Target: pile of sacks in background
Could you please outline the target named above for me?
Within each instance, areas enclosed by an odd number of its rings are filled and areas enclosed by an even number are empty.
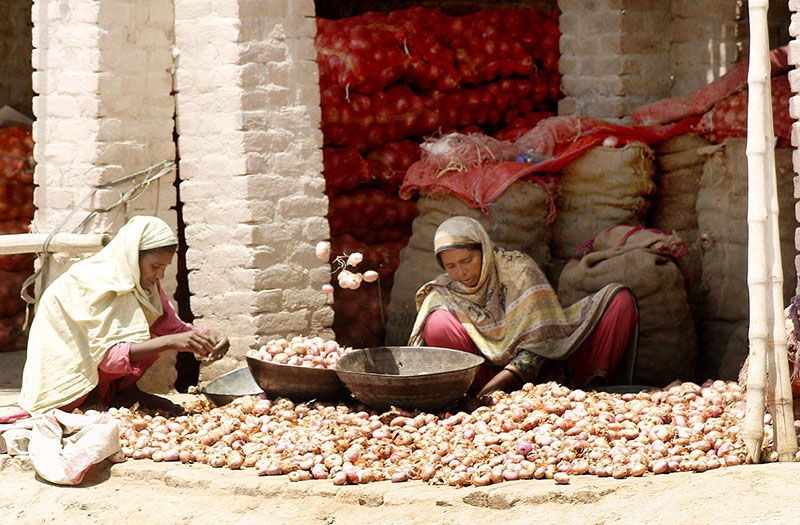
[[[410,245],[402,252],[387,323],[387,344],[403,344],[414,317],[413,289],[441,272],[432,253],[432,233],[442,220],[457,213],[478,216],[499,245],[527,252],[544,268],[553,285],[569,299],[579,298],[573,290],[591,291],[584,282],[561,283],[562,269],[596,258],[605,237],[618,235],[617,225],[646,227],[660,249],[637,245],[629,257],[636,257],[640,265],[665,270],[645,282],[636,264],[620,265],[613,279],[631,287],[640,297],[642,314],[641,357],[636,372],[637,382],[660,386],[672,380],[734,379],[747,354],[748,295],[746,278],[747,252],[746,70],[744,61],[723,77],[687,96],[646,106],[634,113],[635,126],[626,127],[580,117],[556,117],[543,120],[532,130],[502,143],[474,135],[450,136],[423,144],[422,159],[410,167],[399,195],[408,199],[418,194],[420,214],[413,224]],[[791,150],[780,148],[788,144],[790,127],[786,48],[773,50],[773,111],[778,148],[776,153],[785,300],[795,294],[794,227]],[[630,249],[629,242],[604,248],[618,251]],[[508,234],[509,229],[522,234],[527,244]],[[548,197],[555,203],[555,214],[548,211]],[[659,317],[669,325],[646,324]],[[666,293],[678,286],[680,297]],[[662,316],[666,301],[672,313]]]
[[[30,126],[25,124],[14,124],[0,127],[0,234],[10,234],[27,233],[34,214],[33,197],[33,143]],[[33,273],[34,254],[20,254],[16,255],[0,255],[0,351],[7,351],[25,349],[27,338],[22,329],[25,318],[25,304],[20,295],[23,282]]]
[[[659,166],[658,187],[660,204],[654,210],[653,227],[668,231],[677,231],[691,249],[683,261],[690,279],[689,298],[698,321],[701,346],[699,369],[706,372],[706,376],[734,379],[748,352],[747,223],[747,169],[746,144],[748,92],[747,87],[748,60],[744,60],[723,76],[685,96],[662,101],[640,108],[631,115],[636,124],[664,124],[694,117],[700,120],[690,129],[695,133],[676,138],[656,146],[656,161]],[[784,305],[795,294],[796,280],[794,239],[796,224],[794,206],[792,151],[790,141],[792,119],[789,113],[788,51],[786,46],[771,50],[773,124],[777,145],[775,156],[779,206],[779,229],[784,277]]]

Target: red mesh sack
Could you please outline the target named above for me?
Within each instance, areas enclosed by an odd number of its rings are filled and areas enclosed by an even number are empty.
[[[716,105],[704,115],[694,130],[711,141],[717,143],[722,142],[725,138],[746,136],[747,129],[748,89],[727,97]],[[790,147],[791,125],[793,121],[789,114],[789,99],[792,95],[787,74],[771,78],[771,85],[774,135],[778,140],[778,147]]]
[[[0,177],[26,183],[33,183],[33,141],[30,126],[20,124],[12,126],[0,128]]]

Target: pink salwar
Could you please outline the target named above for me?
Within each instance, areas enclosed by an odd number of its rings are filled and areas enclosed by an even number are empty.
[[[628,290],[621,290],[611,300],[588,340],[568,359],[575,387],[584,387],[597,377],[608,377],[612,375],[621,361],[638,319],[634,298]],[[422,336],[428,346],[450,348],[480,355],[479,350],[455,315],[445,310],[436,310],[428,315]],[[481,366],[475,379],[470,388],[470,392],[479,391],[503,368],[486,363]],[[548,376],[553,372],[554,366],[545,366],[542,373],[545,377],[527,379],[543,381],[549,380]]]

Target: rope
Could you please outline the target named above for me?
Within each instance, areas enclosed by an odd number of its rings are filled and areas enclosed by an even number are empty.
[[[175,170],[175,162],[170,160],[161,162],[129,175],[101,184],[93,186],[78,204],[72,208],[65,218],[52,230],[43,243],[41,250],[38,254],[41,260],[40,268],[24,281],[19,295],[26,303],[26,314],[23,330],[27,329],[29,325],[31,306],[36,304],[36,298],[28,293],[27,288],[36,281],[38,277],[42,274],[41,289],[45,289],[48,263],[50,255],[48,249],[53,238],[83,206],[88,201],[100,190],[110,189],[145,175],[144,179],[134,185],[120,196],[118,200],[109,206],[92,210],[87,215],[72,231],[72,233],[80,233],[91,219],[99,214],[109,212],[121,205],[125,205],[125,216],[127,220],[127,209],[128,203],[136,199],[144,193],[152,182]]]

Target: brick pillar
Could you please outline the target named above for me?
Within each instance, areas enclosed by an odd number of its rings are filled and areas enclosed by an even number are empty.
[[[559,103],[559,115],[577,115],[622,120],[640,105],[664,98],[670,87],[669,67],[663,66],[669,62],[669,40],[668,35],[669,3],[661,0],[559,0],[561,37],[560,44],[561,51],[560,70],[563,76],[562,86],[565,96]]]
[[[796,95],[800,92],[800,71],[797,67],[800,63],[800,24],[800,0],[789,0],[788,4],[791,12],[791,22],[789,28],[790,39],[788,62],[796,67],[788,74],[792,92],[796,94],[791,98],[789,107],[790,115],[793,119],[800,119],[800,96]],[[800,122],[795,121],[792,125],[791,140],[792,145],[795,149],[793,153],[793,166],[795,174],[794,181],[794,199],[800,199],[800,175],[800,150]],[[795,232],[795,248],[800,252],[800,227]],[[798,275],[800,275],[800,255],[795,255],[795,268]],[[800,223],[800,202],[795,206],[795,217]],[[796,293],[800,293],[800,287],[796,287]]]
[[[747,23],[743,0],[559,0],[561,39],[560,70],[563,76],[562,87],[566,97],[559,102],[559,114],[591,116],[625,122],[632,111],[641,105],[670,97],[683,95],[717,78],[728,71],[742,56],[742,51],[747,45]]]
[[[739,60],[747,55],[749,42],[748,37],[749,31],[746,1],[741,0],[672,0],[671,19],[669,26],[671,39],[670,52],[673,82],[668,96],[681,96],[705,85],[729,71]]]
[[[212,2],[176,0],[176,44],[180,54],[176,78],[181,187],[188,248],[187,259],[192,310],[197,323],[227,334],[233,343],[229,357],[201,371],[204,379],[241,365],[243,353],[270,338],[317,334],[330,337],[333,313],[320,289],[329,279],[330,266],[314,258],[314,244],[329,237],[322,165],[318,76],[313,39],[316,33],[313,0],[219,0]]]
[[[49,232],[76,206],[94,185],[105,183],[162,161],[174,159],[172,78],[173,10],[172,0],[74,0],[67,2],[34,0],[32,10],[33,32],[33,112],[36,118],[33,128],[36,162],[34,203],[38,208],[32,225],[36,231]],[[174,180],[174,172],[153,184],[127,208],[127,215],[157,215],[176,228]],[[63,229],[69,232],[90,210],[111,205],[129,186],[99,191]],[[97,216],[84,231],[115,233],[126,221],[125,208],[119,208],[112,212]],[[157,381],[145,381],[145,389],[162,390],[174,380],[174,367],[170,370],[170,356],[165,356],[154,371],[163,368],[163,376]],[[53,257],[51,279],[71,262],[63,257]],[[175,267],[173,263],[164,284],[169,294],[175,290]]]

